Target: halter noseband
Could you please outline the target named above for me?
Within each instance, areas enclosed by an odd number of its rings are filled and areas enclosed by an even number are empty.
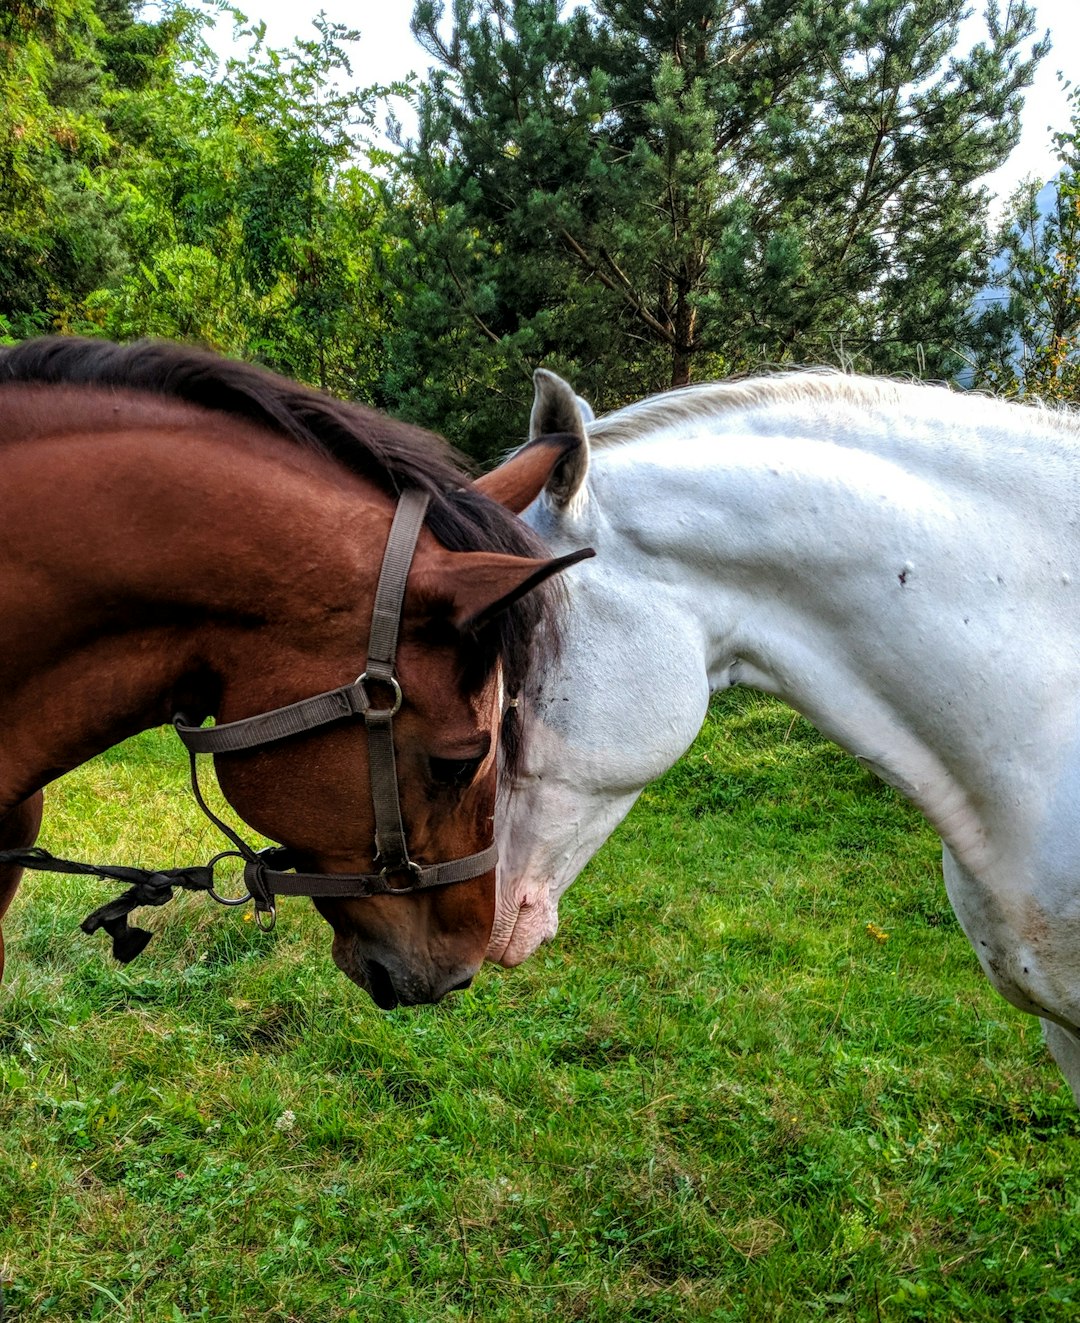
[[[157,871],[128,867],[91,865],[60,859],[39,848],[0,851],[0,862],[59,872],[91,874],[133,884],[126,893],[91,913],[81,926],[88,934],[103,926],[113,938],[114,955],[124,963],[139,954],[152,934],[128,925],[127,916],[134,907],[165,904],[172,897],[172,887],[206,891],[219,903],[236,906],[253,900],[259,925],[269,931],[276,921],[275,897],[285,895],[340,899],[413,893],[481,876],[495,867],[498,847],[494,844],[477,853],[440,864],[420,865],[409,856],[401,814],[391,721],[402,705],[402,691],[394,670],[405,588],[429,498],[418,489],[407,489],[400,497],[391,526],[375,594],[365,671],[353,683],[247,718],[206,728],[188,725],[182,713],[174,717],[174,727],[189,753],[192,790],[200,808],[237,848],[218,853],[206,866]],[[367,730],[378,872],[323,874],[298,871],[295,851],[282,845],[255,850],[209,808],[198,784],[196,758],[200,753],[219,754],[256,748],[354,716],[363,719]],[[213,872],[218,862],[230,856],[244,859],[245,896],[225,898],[215,891]],[[371,682],[391,689],[391,705],[375,709],[366,687]],[[405,885],[393,886],[392,877],[405,874]]]

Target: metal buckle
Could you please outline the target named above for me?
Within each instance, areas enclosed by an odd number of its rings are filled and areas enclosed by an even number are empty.
[[[391,708],[378,710],[370,709],[364,714],[365,719],[393,717],[400,710],[402,703],[402,689],[394,676],[387,677],[373,677],[373,682],[390,685],[394,692],[394,704]],[[365,672],[358,677],[356,683],[362,685],[369,680],[369,674]]]
[[[254,913],[256,923],[260,930],[266,933],[272,932],[276,925],[276,906],[272,903],[267,907],[263,907],[256,901]],[[262,915],[269,916],[264,923]]]

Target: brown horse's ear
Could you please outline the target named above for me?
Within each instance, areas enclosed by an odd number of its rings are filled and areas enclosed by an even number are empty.
[[[592,411],[559,376],[544,369],[534,372],[534,402],[530,420],[530,442],[501,466],[480,478],[476,485],[486,494],[516,513],[520,513],[544,490],[557,508],[564,508],[580,488],[588,471],[589,449],[584,423],[592,417]]]
[[[595,554],[590,547],[561,557],[547,560],[484,552],[441,554],[436,564],[428,566],[411,576],[410,584],[422,599],[427,599],[434,611],[445,610],[459,630],[474,630],[481,627],[547,579],[574,564]]]
[[[526,445],[497,468],[477,479],[475,485],[485,494],[518,515],[529,506],[552,479],[558,466],[577,445],[577,438],[564,434],[556,437],[543,437]]]

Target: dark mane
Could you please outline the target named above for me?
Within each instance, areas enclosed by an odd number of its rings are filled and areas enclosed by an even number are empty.
[[[121,345],[103,340],[58,336],[32,340],[0,351],[0,382],[132,389],[240,416],[326,456],[383,486],[392,496],[409,486],[429,492],[428,528],[444,546],[453,551],[491,551],[524,556],[543,556],[548,554],[523,523],[472,487],[452,450],[442,438],[360,404],[341,401],[251,364],[231,360],[210,351],[161,341]],[[558,644],[553,618],[559,589],[545,584],[519,601],[477,636],[478,663],[489,667],[501,659],[508,694],[519,692],[537,649],[550,650]],[[513,760],[516,745],[510,730],[508,755]]]
[[[231,360],[211,351],[167,342],[144,342],[128,345],[78,337],[56,336],[32,340],[0,351],[0,383],[12,382],[128,389],[176,399],[248,419],[337,460],[348,469],[380,482],[397,494],[404,486],[421,486],[434,496],[461,484],[462,475],[444,439],[359,404],[340,401],[252,364]]]

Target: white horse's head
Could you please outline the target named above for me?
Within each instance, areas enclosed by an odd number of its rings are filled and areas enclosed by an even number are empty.
[[[567,587],[568,607],[559,662],[518,700],[525,749],[517,778],[503,787],[497,832],[500,856],[497,911],[487,958],[516,966],[557,932],[559,897],[631,807],[643,787],[681,755],[699,730],[709,699],[699,654],[684,636],[693,629],[692,615],[682,612],[681,591],[657,593],[635,569],[634,557],[649,554],[629,547],[614,523],[615,510],[600,510],[590,490],[589,406],[557,375],[541,369],[534,376],[535,396],[530,422],[530,444],[540,449],[554,433],[565,451],[539,497],[522,515],[551,547],[593,545],[598,553]],[[634,626],[644,614],[650,618],[649,640]],[[505,492],[490,493],[512,505]]]

